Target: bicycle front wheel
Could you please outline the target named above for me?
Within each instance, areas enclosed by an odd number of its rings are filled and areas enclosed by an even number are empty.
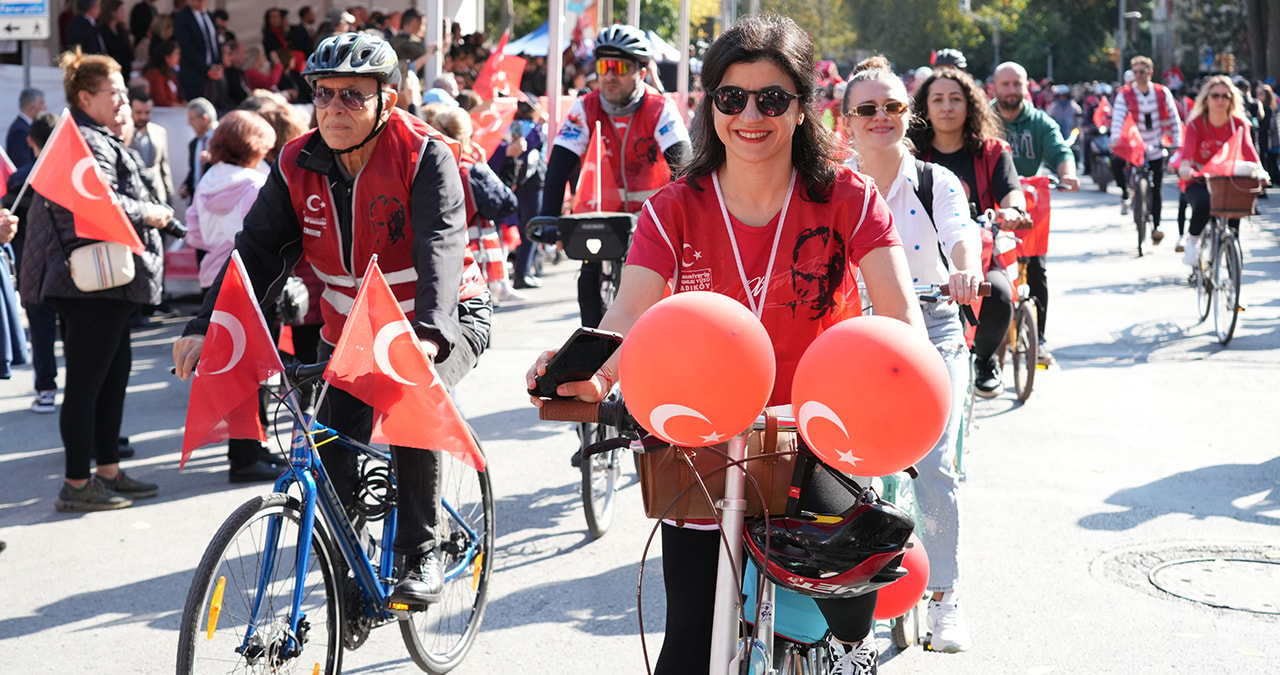
[[[1238,321],[1239,311],[1239,297],[1243,260],[1241,247],[1238,238],[1228,232],[1223,237],[1219,246],[1214,272],[1213,306],[1215,329],[1219,342],[1225,347],[1231,340]]]
[[[1027,300],[1018,303],[1014,316],[1016,338],[1013,347],[1013,363],[1016,395],[1020,403],[1028,400],[1032,392],[1036,372],[1038,355],[1038,332],[1035,312],[1032,308],[1032,301]]]
[[[449,672],[460,664],[477,636],[487,603],[487,591],[493,563],[494,545],[494,505],[488,472],[472,469],[445,452],[440,456],[442,505],[437,530],[445,572],[445,585],[440,600],[400,621],[402,636],[412,659],[424,671],[437,675]]]
[[[1143,245],[1146,237],[1147,221],[1150,214],[1148,197],[1149,189],[1149,182],[1144,178],[1140,177],[1134,182],[1132,198],[1132,205],[1131,212],[1137,229],[1138,247],[1138,255],[1143,257]]]
[[[300,537],[301,509],[298,500],[285,494],[275,493],[251,499],[235,511],[216,533],[195,572],[183,612],[176,673],[339,673],[341,669],[341,611],[335,566],[337,553],[321,520],[317,517],[311,540],[312,553],[301,573],[297,568],[297,546]],[[296,581],[302,584],[301,618],[296,635],[290,631],[291,604]],[[291,653],[290,642],[298,648]]]
[[[593,538],[599,538],[605,534],[611,525],[616,495],[622,471],[621,466],[623,452],[629,452],[623,448],[595,454],[580,461],[582,498],[587,526]],[[602,424],[581,424],[580,429],[584,449],[592,444],[616,437],[616,429]]]

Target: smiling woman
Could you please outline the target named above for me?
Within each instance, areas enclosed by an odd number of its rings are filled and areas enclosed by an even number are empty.
[[[50,302],[63,318],[66,385],[60,424],[66,459],[65,478],[54,506],[61,511],[86,511],[124,508],[132,504],[132,499],[156,495],[158,486],[128,477],[119,467],[119,436],[123,405],[131,367],[130,320],[142,307],[159,305],[164,262],[158,229],[170,225],[172,210],[160,203],[143,176],[141,168],[119,136],[130,119],[128,97],[118,63],[106,56],[83,56],[77,51],[62,56],[66,99],[72,106],[71,117],[92,154],[75,165],[70,175],[72,187],[87,199],[100,199],[85,183],[90,171],[99,173],[146,249],[133,257],[134,278],[123,285],[91,292],[81,291],[72,281],[66,260],[72,250],[99,243],[79,238],[73,213],[47,199],[33,199],[28,216],[28,231],[20,283],[26,302]],[[91,462],[97,462],[96,476],[90,473]]]
[[[702,100],[693,121],[694,158],[685,175],[650,199],[642,211],[617,297],[599,327],[626,335],[641,315],[665,295],[669,283],[676,293],[707,290],[725,295],[750,309],[766,328],[776,355],[777,374],[768,405],[789,404],[795,369],[807,346],[830,326],[861,313],[853,280],[860,269],[877,314],[902,320],[923,334],[923,320],[911,293],[906,261],[885,203],[870,182],[834,162],[833,143],[814,110],[814,69],[812,40],[789,18],[771,15],[746,17],[721,36],[707,51],[701,75],[704,90],[713,93]],[[655,672],[661,674],[692,672],[709,664],[718,538],[713,521],[663,524],[663,567],[667,596],[666,636]],[[876,594],[818,602],[832,633],[833,674],[854,675],[875,671],[876,649],[868,635]],[[816,513],[840,513],[851,503],[826,470],[800,484],[800,508]],[[618,367],[618,355],[590,380],[562,385],[563,392],[591,402],[602,400]],[[526,376],[530,384],[544,372],[549,353],[542,354]]]

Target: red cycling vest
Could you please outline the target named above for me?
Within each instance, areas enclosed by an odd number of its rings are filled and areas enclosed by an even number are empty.
[[[998,208],[991,186],[991,177],[996,168],[1001,153],[1010,147],[1006,140],[999,138],[991,138],[983,141],[980,153],[973,156],[976,185],[976,194],[969,197],[976,200],[981,210]],[[919,157],[922,161],[931,162],[932,146],[929,146]]]
[[[363,171],[355,179],[352,192],[352,242],[350,259],[343,260],[341,235],[327,176],[297,166],[296,161],[315,129],[286,144],[280,154],[279,165],[289,188],[290,199],[302,229],[303,250],[325,287],[319,302],[323,319],[322,337],[331,344],[337,344],[346,318],[352,307],[365,269],[371,256],[377,253],[379,266],[407,318],[413,319],[417,277],[412,250],[413,230],[408,210],[411,198],[412,185],[422,153],[432,139],[448,143],[457,157],[456,143],[449,141],[423,122],[399,109],[393,109],[391,116],[376,140],[374,151],[366,166],[378,167],[378,171]]]
[[[613,211],[638,212],[646,200],[671,181],[671,171],[656,137],[656,127],[666,100],[662,94],[648,85],[644,85],[645,91],[641,105],[631,116],[621,137],[613,118],[603,111],[598,90],[583,98],[586,127],[592,131],[599,120],[605,153],[618,184],[618,196],[602,195],[601,211]]]
[[[1137,95],[1134,89],[1133,85],[1126,85],[1120,89],[1120,94],[1125,97],[1127,109],[1126,114],[1132,116],[1136,124],[1137,122],[1138,107]],[[1159,118],[1162,124],[1168,121],[1170,117],[1163,86],[1156,83],[1151,84],[1155,91],[1155,97],[1157,102]]]

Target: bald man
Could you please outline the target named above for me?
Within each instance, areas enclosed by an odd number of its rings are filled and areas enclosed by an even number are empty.
[[[1013,62],[1005,62],[997,67],[994,78],[995,94],[994,104],[1004,126],[1005,136],[1011,147],[1015,168],[1020,176],[1034,176],[1042,164],[1056,171],[1063,189],[1074,192],[1079,190],[1079,181],[1076,175],[1074,156],[1061,134],[1058,125],[1047,113],[1032,106],[1028,97],[1028,74],[1022,66]],[[1044,256],[1028,256],[1019,260],[1026,268],[1030,290],[1038,305],[1039,363],[1046,366],[1054,364],[1054,358],[1045,345],[1045,336],[1048,302],[1047,275]]]

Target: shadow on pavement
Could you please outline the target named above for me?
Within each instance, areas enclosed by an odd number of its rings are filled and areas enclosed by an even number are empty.
[[[12,638],[36,634],[52,630],[66,631],[69,624],[91,621],[73,631],[95,631],[122,625],[144,623],[149,627],[173,632],[175,650],[183,603],[190,585],[194,569],[142,580],[113,588],[65,596],[51,604],[40,607],[34,614],[4,619],[0,619],[0,635]]]
[[[1280,514],[1280,456],[1261,464],[1225,464],[1200,468],[1171,475],[1146,485],[1120,490],[1106,499],[1105,503],[1128,509],[1124,511],[1091,514],[1080,519],[1079,524],[1086,529],[1105,531],[1124,531],[1167,514],[1188,514],[1200,519],[1211,517],[1227,517],[1243,521],[1280,526],[1280,515],[1269,515],[1268,511]]]
[[[592,576],[527,587],[490,602],[486,614],[485,629],[497,629],[536,624],[554,625],[559,630],[571,630],[595,636],[639,635],[636,601],[636,582],[639,572],[639,562],[620,566]],[[661,557],[649,559],[645,565],[644,592],[646,598],[645,633],[662,630],[665,620],[662,608],[648,599],[662,592]],[[651,639],[648,644],[651,659],[656,659],[661,640]]]

